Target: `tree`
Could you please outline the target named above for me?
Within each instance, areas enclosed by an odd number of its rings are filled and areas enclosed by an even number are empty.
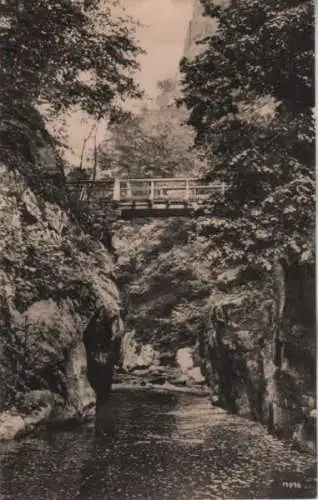
[[[218,31],[206,40],[206,49],[192,61],[182,60],[183,94],[181,101],[190,111],[189,122],[196,131],[196,146],[204,156],[211,158],[208,176],[226,184],[225,197],[216,197],[210,201],[208,215],[201,228],[211,242],[211,252],[218,248],[218,260],[233,265],[239,262],[269,267],[273,257],[305,258],[313,247],[312,235],[314,226],[314,122],[313,116],[314,96],[314,15],[312,1],[284,0],[263,2],[256,0],[232,1],[216,6],[210,0],[204,0],[206,15],[217,17]]]
[[[122,292],[122,298],[126,316],[126,322],[127,328],[135,329],[137,339],[143,342],[151,343],[162,352],[166,351],[173,354],[180,347],[194,344],[199,330],[204,327],[206,316],[204,307],[206,297],[210,294],[213,277],[212,271],[202,263],[205,249],[200,240],[192,237],[193,221],[187,218],[174,218],[166,220],[150,221],[139,227],[135,224],[124,226],[118,230],[117,235],[119,239],[117,250],[120,256],[117,263],[118,284]]]
[[[140,92],[132,77],[132,73],[137,67],[136,58],[140,52],[126,19],[120,17],[116,19],[111,5],[104,0],[79,1],[71,0],[5,0],[1,4],[0,29],[1,85],[0,103],[17,101],[31,104],[48,103],[55,111],[64,111],[74,106],[78,106],[89,114],[99,118],[117,110],[120,99],[140,96]]]
[[[192,176],[194,166],[199,164],[196,156],[188,150],[194,139],[190,129],[181,125],[182,114],[174,109],[167,108],[153,109],[144,108],[140,114],[127,116],[125,120],[114,124],[110,129],[110,137],[102,144],[98,155],[100,169],[122,175],[128,175],[132,177],[162,176],[187,175],[190,171]]]

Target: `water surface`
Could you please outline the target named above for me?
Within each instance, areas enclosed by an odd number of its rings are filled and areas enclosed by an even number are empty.
[[[90,423],[69,431],[47,433],[40,437],[27,438],[22,441],[1,445],[1,500],[67,500],[77,498],[85,500],[194,500],[250,498],[315,498],[313,475],[315,471],[311,456],[291,450],[288,446],[269,436],[261,426],[212,407],[206,398],[187,394],[158,393],[139,390],[116,390],[100,414],[97,429]],[[287,482],[296,484],[287,488]]]

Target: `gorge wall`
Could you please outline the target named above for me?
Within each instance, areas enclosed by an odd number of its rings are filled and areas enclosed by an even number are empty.
[[[63,170],[52,139],[46,131],[40,116],[32,107],[7,105],[0,108],[1,177],[0,244],[0,273],[1,277],[0,304],[1,351],[0,438],[6,439],[33,429],[39,425],[56,424],[71,420],[82,420],[94,405],[97,396],[97,402],[106,398],[110,388],[113,367],[117,360],[122,326],[119,313],[119,294],[113,279],[113,257],[102,243],[83,230],[79,222],[69,209]]]
[[[202,362],[202,370],[208,382],[212,402],[230,411],[263,423],[271,433],[310,449],[315,450],[316,429],[316,377],[315,292],[315,268],[312,258],[307,261],[304,257],[304,262],[279,263],[274,266],[272,273],[253,280],[247,280],[239,273],[232,275],[232,279],[226,281],[224,276],[219,276],[219,296],[212,303],[212,319],[210,325],[202,335],[200,341],[200,351]]]

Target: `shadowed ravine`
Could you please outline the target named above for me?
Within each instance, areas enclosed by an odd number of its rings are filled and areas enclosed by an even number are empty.
[[[298,452],[267,434],[261,426],[212,407],[206,398],[187,394],[167,394],[136,390],[116,390],[111,394],[109,402],[100,410],[96,427],[91,423],[71,431],[55,432],[38,437],[1,445],[2,477],[2,500],[67,500],[75,497],[87,500],[157,500],[161,499],[178,500],[188,499],[199,500],[223,498],[313,498],[315,494],[313,478],[314,470],[312,457]],[[296,482],[297,486],[288,490],[283,482]]]

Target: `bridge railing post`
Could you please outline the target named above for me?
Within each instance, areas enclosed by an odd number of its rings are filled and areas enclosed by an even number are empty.
[[[133,194],[132,185],[129,179],[127,180],[126,181],[126,198],[132,199],[133,198]]]
[[[155,189],[155,184],[154,180],[151,180],[150,183],[150,200],[153,201],[154,201]]]
[[[118,178],[116,178],[114,182],[113,199],[115,201],[120,201],[120,179]]]
[[[189,190],[189,179],[186,179],[185,194],[185,198],[188,202],[190,193]]]

